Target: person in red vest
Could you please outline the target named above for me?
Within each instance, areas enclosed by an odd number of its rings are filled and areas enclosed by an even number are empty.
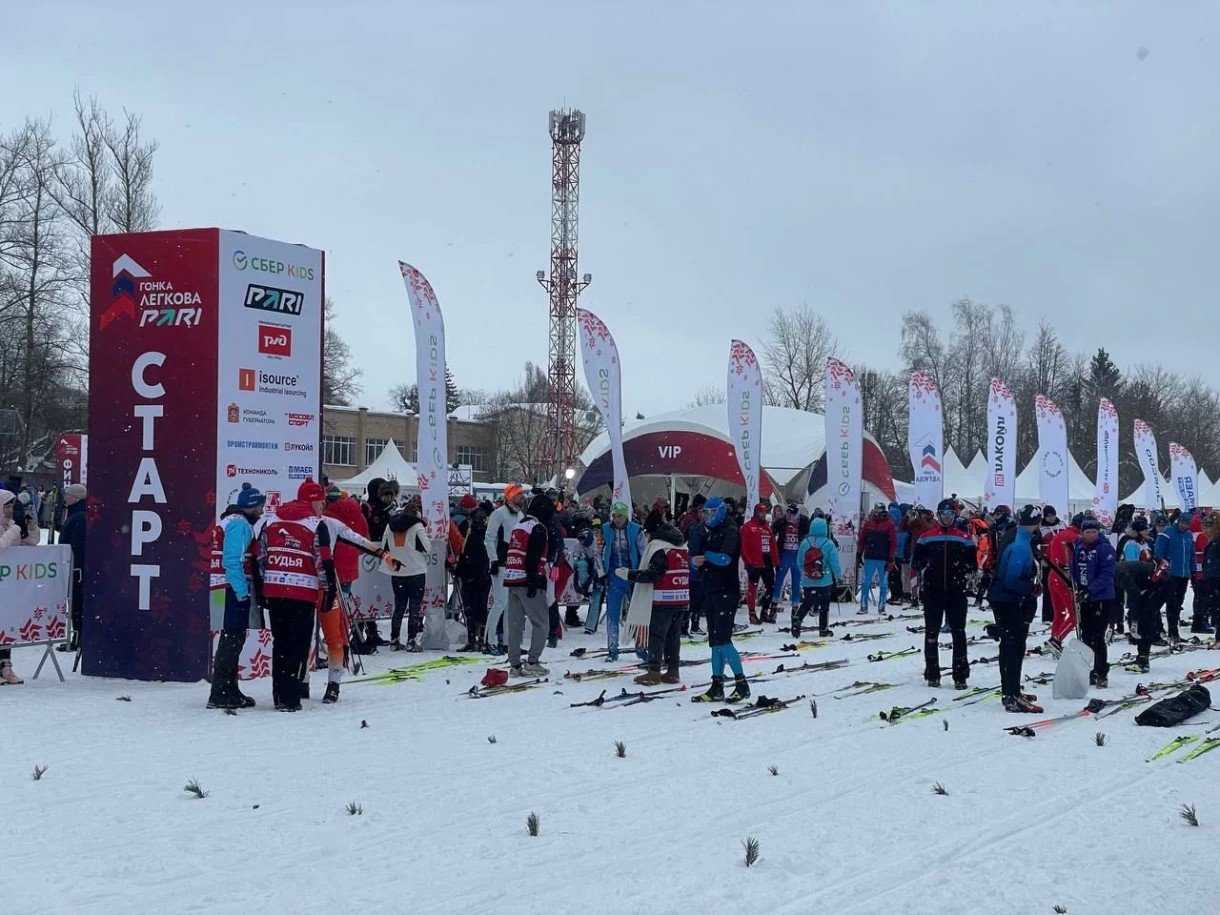
[[[340,685],[348,659],[351,622],[342,599],[336,594],[334,607],[320,614],[323,636],[327,647],[328,683],[323,702],[328,704],[338,702]],[[324,515],[340,522],[362,537],[369,539],[369,528],[361,508],[354,499],[340,491],[337,486],[332,485],[327,491]],[[350,598],[352,585],[360,575],[360,551],[356,546],[340,540],[334,548],[335,569],[339,593]]]
[[[333,613],[338,586],[333,549],[342,540],[367,553],[378,556],[394,565],[396,561],[378,545],[365,538],[337,519],[323,517],[327,496],[321,485],[310,478],[302,483],[294,500],[281,505],[276,518],[264,526],[259,536],[258,561],[263,581],[263,591],[273,637],[272,680],[274,705],[278,711],[300,711],[302,698],[308,698],[307,666],[310,640],[313,634],[315,609],[320,605],[323,613]]]
[[[740,534],[742,560],[745,566],[748,580],[747,601],[750,624],[759,624],[759,617],[756,613],[757,586],[760,580],[763,586],[761,597],[761,618],[763,622],[776,623],[775,614],[772,609],[772,592],[774,587],[775,570],[779,562],[778,540],[769,520],[769,506],[763,501],[756,505],[753,517],[742,526]]]
[[[508,605],[505,614],[510,677],[546,677],[550,671],[540,664],[541,653],[547,641],[550,621],[547,586],[551,571],[552,554],[548,529],[554,514],[554,503],[543,493],[534,497],[521,521],[516,524],[509,535],[502,582],[508,591]],[[521,643],[526,617],[531,623],[531,641],[525,665],[521,660]]]
[[[637,570],[620,567],[614,571],[617,576],[636,584],[629,602],[626,629],[637,642],[646,637],[648,642],[648,658],[645,672],[635,678],[635,684],[653,686],[663,683],[676,684],[680,682],[680,636],[681,621],[689,606],[690,594],[689,556],[682,533],[665,521],[660,508],[653,507],[642,527],[649,542]],[[662,660],[667,668],[661,673]]]

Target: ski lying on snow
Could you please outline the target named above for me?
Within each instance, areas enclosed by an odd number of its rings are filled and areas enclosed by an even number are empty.
[[[752,705],[740,710],[725,708],[718,709],[711,712],[711,716],[731,718],[738,721],[784,710],[794,703],[807,698],[802,694],[787,700],[772,699],[762,695]]]
[[[1220,738],[1211,737],[1205,739],[1197,746],[1182,757],[1177,760],[1177,763],[1183,763],[1202,755],[1220,746]]]
[[[539,678],[534,680],[489,687],[473,686],[464,694],[470,698],[476,699],[527,691],[548,682],[548,678]]]
[[[884,639],[893,637],[896,633],[892,631],[891,632],[871,634],[855,634],[849,633],[843,636],[841,641],[848,642],[858,642]]]
[[[1203,735],[1191,735],[1176,738],[1146,759],[1147,763],[1171,754],[1183,747],[1201,739]]]
[[[868,655],[867,660],[871,662],[880,662],[902,657],[914,655],[920,653],[920,649],[913,646],[910,648],[895,652],[885,652],[883,651]]]
[[[858,681],[852,685],[862,687],[853,691],[834,696],[835,699],[842,699],[854,696],[859,695],[882,691],[896,687],[898,685],[879,682]]]
[[[807,662],[798,667],[787,667],[783,664],[778,665],[773,674],[780,674],[805,672],[838,669],[847,666],[849,662],[846,658],[832,661],[812,663]]]
[[[938,700],[934,697],[927,701],[918,705],[910,707],[901,707],[895,706],[888,712],[883,710],[879,715],[882,721],[890,724],[894,724],[908,716],[926,709],[935,704]]]

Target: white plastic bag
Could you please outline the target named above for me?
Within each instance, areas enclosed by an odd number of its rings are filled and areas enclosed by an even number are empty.
[[[1058,699],[1082,699],[1087,697],[1090,684],[1090,675],[1093,669],[1094,661],[1094,652],[1078,638],[1073,637],[1065,644],[1055,672],[1053,684],[1053,698]]]

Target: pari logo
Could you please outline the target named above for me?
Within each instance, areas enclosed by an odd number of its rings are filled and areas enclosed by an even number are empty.
[[[135,320],[139,310],[138,327],[199,326],[203,315],[202,302],[199,292],[175,289],[172,282],[154,279],[150,272],[125,253],[115,260],[112,267],[111,303],[99,318],[99,329],[104,330],[122,316]]]
[[[302,312],[304,301],[304,294],[295,291],[254,284],[250,284],[247,288],[244,303],[244,307],[285,316],[299,316]]]
[[[243,250],[236,250],[232,257],[232,263],[235,269],[239,271],[247,270],[285,276],[306,281],[313,281],[315,275],[312,266],[289,264],[278,260],[249,255]]]
[[[285,326],[263,323],[259,322],[258,327],[258,353],[265,355],[286,358],[292,355],[292,329]]]

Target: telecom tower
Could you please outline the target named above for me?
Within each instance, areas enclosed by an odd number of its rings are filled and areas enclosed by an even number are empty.
[[[576,313],[578,296],[591,282],[591,274],[585,274],[578,281],[578,225],[580,145],[585,133],[585,115],[579,110],[564,108],[549,113],[549,132],[553,142],[552,215],[550,275],[538,270],[537,279],[549,295],[549,345],[547,423],[542,458],[543,476],[560,475],[574,464],[576,457]]]

